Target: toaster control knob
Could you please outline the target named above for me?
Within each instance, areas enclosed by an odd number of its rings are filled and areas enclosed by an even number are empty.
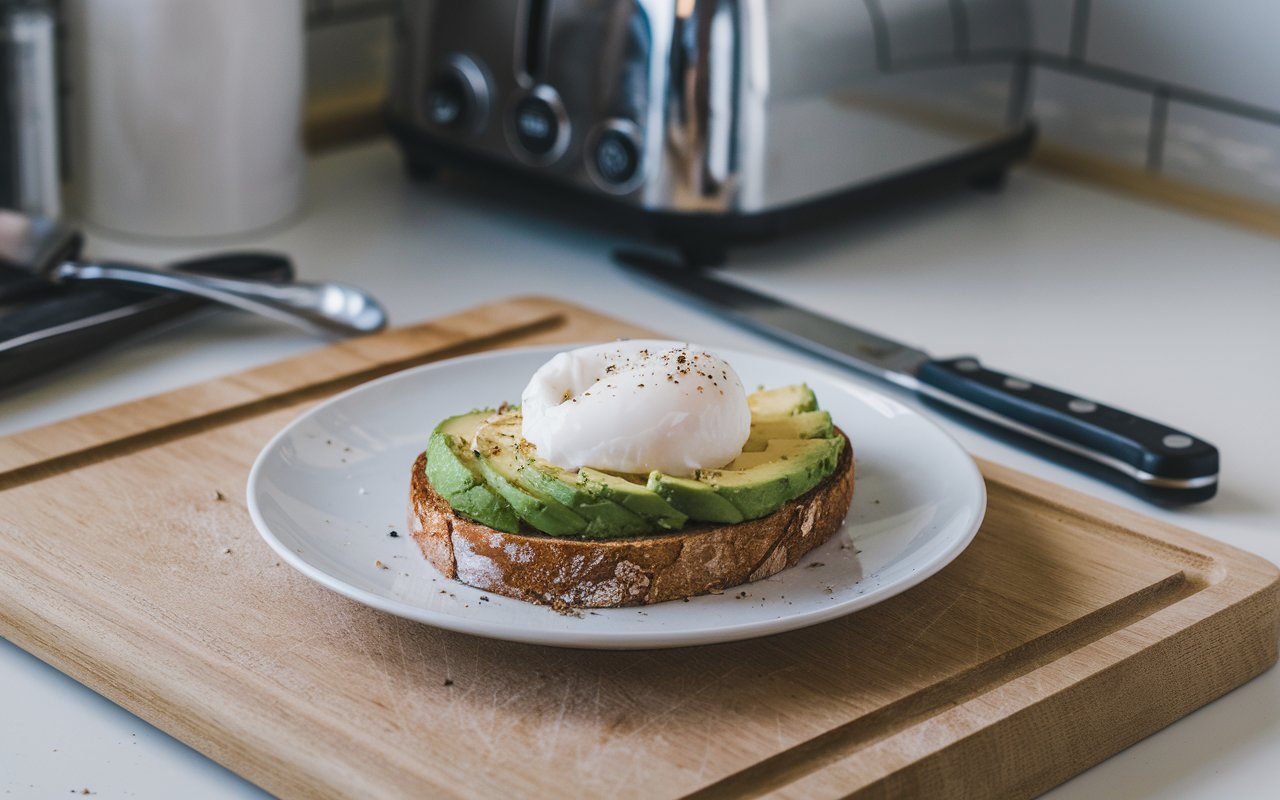
[[[587,155],[587,170],[600,186],[610,192],[623,193],[632,190],[639,181],[642,151],[639,127],[627,119],[612,119],[603,123],[588,136]]]
[[[469,57],[457,55],[450,58],[445,67],[428,85],[425,96],[425,113],[429,122],[436,127],[453,131],[476,131],[483,127],[488,109],[487,83],[483,72]]]
[[[461,77],[455,73],[450,72],[437,77],[431,84],[426,95],[426,108],[429,119],[434,125],[444,128],[458,127],[466,119],[469,104],[465,85]]]
[[[597,142],[594,155],[596,167],[602,178],[611,184],[625,184],[635,176],[639,161],[639,150],[632,138],[617,130],[610,130],[603,133]]]
[[[542,85],[535,88],[515,103],[511,123],[515,139],[528,158],[539,165],[549,163],[560,156],[568,142],[569,126],[567,115],[557,93],[548,86]]]

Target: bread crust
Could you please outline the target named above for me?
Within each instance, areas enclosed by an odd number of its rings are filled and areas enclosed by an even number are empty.
[[[425,473],[426,454],[420,455],[413,466],[408,514],[409,529],[428,561],[445,576],[488,592],[555,607],[597,608],[644,605],[715,592],[770,576],[795,564],[809,551],[828,540],[842,526],[853,496],[854,460],[848,437],[835,470],[821,485],[765,517],[731,525],[689,525],[677,532],[611,540],[595,540],[548,536],[537,532],[505,533],[458,515],[432,487]]]

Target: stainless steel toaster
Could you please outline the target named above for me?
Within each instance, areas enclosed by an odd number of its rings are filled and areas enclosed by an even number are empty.
[[[998,187],[1011,163],[1026,153],[1035,136],[1026,115],[1027,23],[1023,0],[402,0],[398,13],[389,119],[412,171],[423,176],[439,166],[461,167],[538,188],[538,194],[586,201],[592,209],[640,223],[653,234],[682,248],[693,262],[718,262],[728,244],[771,237],[803,224],[853,214],[939,186],[968,182]]]

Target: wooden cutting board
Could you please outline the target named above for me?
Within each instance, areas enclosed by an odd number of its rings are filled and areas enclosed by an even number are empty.
[[[981,463],[989,489],[988,516],[971,547],[936,577],[871,609],[808,629],[742,643],[650,652],[571,651],[486,640],[434,629],[374,611],[320,588],[282,564],[256,534],[244,506],[246,471],[269,436],[325,396],[379,375],[446,356],[516,344],[613,338],[641,330],[550,299],[521,297],[432,322],[330,347],[287,361],[0,440],[0,634],[271,792],[286,797],[374,797],[481,796],[742,797],[771,791],[785,797],[1028,796],[1046,790],[1260,673],[1276,660],[1280,620],[1276,568],[1255,556],[993,464]]]

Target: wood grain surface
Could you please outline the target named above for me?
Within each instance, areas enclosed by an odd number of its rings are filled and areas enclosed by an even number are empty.
[[[873,608],[811,628],[748,642],[651,652],[573,651],[500,642],[438,630],[368,609],[325,590],[281,564],[252,528],[243,497],[248,467],[269,438],[298,414],[337,390],[397,369],[474,350],[538,342],[599,340],[645,332],[548,298],[518,298],[421,325],[314,351],[288,361],[0,440],[0,634],[261,786],[282,797],[736,797],[1031,796],[1053,786],[1249,679],[1275,662],[1280,624],[1277,572],[1273,565],[1219,543],[992,464],[981,463],[989,491],[989,513],[972,545],[938,576]]]

